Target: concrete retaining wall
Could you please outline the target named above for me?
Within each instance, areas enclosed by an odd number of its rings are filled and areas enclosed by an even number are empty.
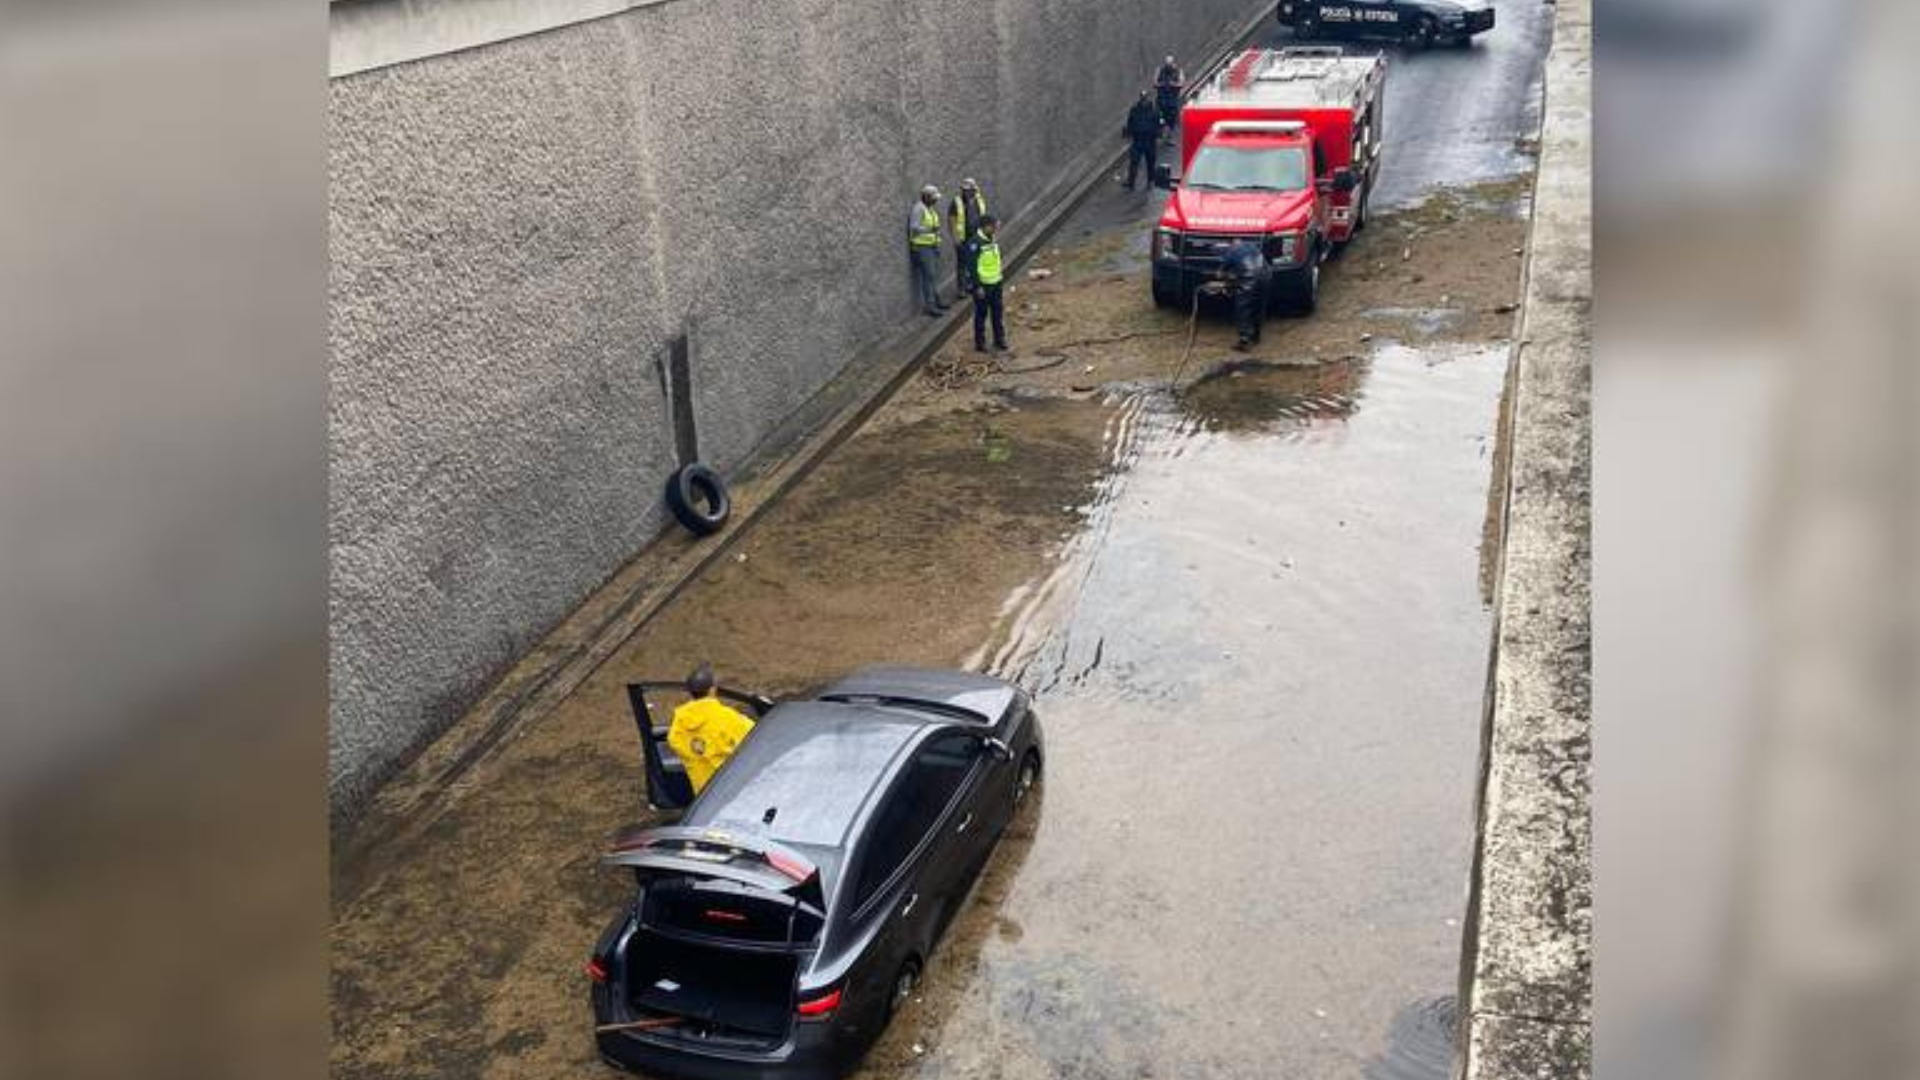
[[[355,803],[406,754],[453,720],[491,680],[663,527],[659,490],[675,459],[659,363],[677,335],[691,337],[693,401],[702,456],[727,471],[746,461],[762,438],[860,350],[913,320],[903,243],[906,211],[918,185],[978,175],[1016,240],[1022,217],[1075,159],[1103,142],[1117,146],[1125,107],[1166,51],[1187,57],[1224,27],[1266,5],[1227,0],[994,0],[965,4],[912,0],[676,0],[480,47],[336,78],[331,85],[331,781],[336,802]]]
[[[1520,334],[1510,391],[1509,470],[1475,857],[1463,954],[1461,1036],[1458,1074],[1472,1080],[1585,1078],[1591,1074],[1591,707],[1590,596],[1591,303],[1590,0],[1560,0],[1546,75],[1546,105]]]

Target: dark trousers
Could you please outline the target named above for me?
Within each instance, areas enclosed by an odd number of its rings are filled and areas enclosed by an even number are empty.
[[[970,271],[977,247],[971,240],[956,246],[956,281],[957,287],[956,298],[967,295],[971,289]]]
[[[1162,88],[1158,93],[1156,104],[1160,113],[1162,125],[1169,130],[1177,125],[1180,105],[1179,91],[1171,88]]]
[[[1260,339],[1265,313],[1267,289],[1262,279],[1239,280],[1234,284],[1233,305],[1234,319],[1240,342],[1246,344],[1257,343]]]
[[[1148,183],[1151,183],[1156,165],[1157,149],[1157,136],[1147,136],[1146,138],[1134,137],[1130,145],[1128,171],[1126,185],[1130,190],[1135,186],[1138,167],[1144,158],[1146,166]]]
[[[990,314],[995,346],[1002,348],[1007,347],[1007,336],[1004,323],[1003,288],[1002,284],[997,283],[992,285],[980,285],[976,287],[973,308],[973,330],[976,349],[984,349],[986,345],[985,328]]]

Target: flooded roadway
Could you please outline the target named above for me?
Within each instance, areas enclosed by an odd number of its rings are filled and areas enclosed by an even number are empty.
[[[1364,1077],[1405,1080],[1445,1075],[1488,627],[1478,583],[1494,434],[1524,230],[1524,180],[1496,147],[1515,138],[1474,130],[1486,149],[1476,182],[1380,218],[1329,271],[1319,316],[1272,322],[1253,360],[1227,360],[1232,328],[1204,315],[1183,389],[1167,387],[1185,345],[1185,322],[1147,301],[1142,245],[1158,199],[1104,190],[1063,231],[1044,282],[1022,273],[1009,305],[1017,356],[995,371],[954,345],[700,579],[556,710],[474,767],[431,824],[382,854],[382,871],[336,908],[334,1072],[344,1077],[609,1075],[594,1055],[580,961],[629,884],[595,866],[603,839],[646,815],[622,682],[675,676],[705,657],[733,684],[799,694],[865,662],[971,665],[1019,679],[1038,693],[1051,750],[1041,806],[1003,844],[930,967],[921,998],[903,1012],[862,1071],[870,1077]],[[1408,85],[1422,65],[1471,59],[1477,52],[1408,58],[1389,78]]]

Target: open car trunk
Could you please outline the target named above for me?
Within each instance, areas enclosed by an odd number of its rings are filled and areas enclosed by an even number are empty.
[[[793,1021],[797,980],[802,959],[811,955],[823,923],[818,868],[797,852],[776,843],[708,828],[666,827],[651,829],[626,840],[607,858],[610,863],[632,868],[642,890],[638,926],[626,943],[621,966],[628,1003],[641,1018],[678,1017],[685,1022],[656,1030],[656,1036],[728,1043],[744,1047],[767,1047],[783,1041]]]
[[[776,1044],[784,1038],[792,1021],[798,957],[794,952],[731,947],[718,943],[698,942],[662,931],[643,929],[629,938],[626,967],[630,1004],[640,1016],[680,1016],[688,1022],[660,1033],[689,1035],[708,1040],[736,1040],[746,1044]]]

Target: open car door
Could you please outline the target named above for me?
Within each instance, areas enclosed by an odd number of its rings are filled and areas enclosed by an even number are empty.
[[[683,763],[666,742],[674,708],[687,699],[683,681],[645,681],[626,685],[629,701],[642,747],[648,806],[655,811],[682,812],[693,800],[694,794]],[[764,696],[718,686],[716,693],[719,698],[740,709],[757,723],[772,707],[774,702]]]

